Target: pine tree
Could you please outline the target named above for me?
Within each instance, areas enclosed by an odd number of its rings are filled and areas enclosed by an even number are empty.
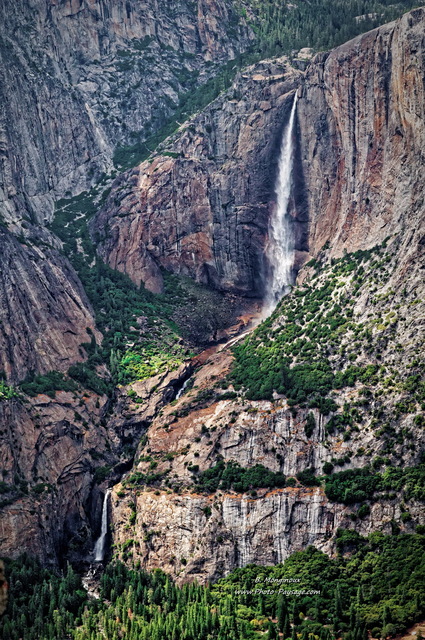
[[[343,613],[342,602],[341,591],[339,583],[338,583],[336,587],[335,594],[335,600],[334,598],[335,604],[334,603],[335,609],[335,616],[338,621],[340,621],[342,617]]]
[[[274,623],[270,621],[269,620],[268,627],[267,640],[278,640],[278,632]]]
[[[300,624],[301,619],[300,618],[300,610],[299,605],[297,601],[295,601],[293,611],[293,620],[294,626],[298,626],[296,625]]]
[[[283,636],[284,639],[289,638],[291,634],[291,628],[289,619],[289,615],[286,615],[284,623],[283,628],[281,629]]]
[[[280,631],[283,631],[288,612],[287,609],[285,598],[283,594],[279,594],[277,601],[276,615],[278,622],[278,627]]]

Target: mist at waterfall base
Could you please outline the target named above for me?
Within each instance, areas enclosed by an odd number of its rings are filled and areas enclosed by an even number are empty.
[[[106,540],[108,529],[108,507],[109,497],[111,492],[109,488],[105,493],[104,497],[102,510],[101,529],[100,535],[95,544],[93,552],[95,562],[101,562],[104,560],[105,552]]]
[[[288,123],[284,131],[281,144],[278,166],[278,174],[275,188],[276,200],[276,205],[269,222],[268,237],[265,249],[266,257],[269,265],[270,273],[266,286],[266,293],[263,308],[263,317],[269,316],[276,307],[280,300],[289,290],[292,280],[293,254],[293,237],[288,209],[289,202],[291,194],[294,146],[294,131],[297,100],[297,94],[295,94]]]

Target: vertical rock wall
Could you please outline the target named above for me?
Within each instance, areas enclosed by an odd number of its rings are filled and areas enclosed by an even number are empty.
[[[424,37],[425,9],[421,8],[404,15],[400,20],[367,33],[328,53],[317,55],[308,69],[298,111],[301,135],[301,159],[306,180],[309,221],[309,250],[314,255],[328,240],[333,255],[341,255],[344,249],[352,251],[371,247],[393,233],[402,234],[421,227],[424,213],[423,176],[425,140],[425,44]]]

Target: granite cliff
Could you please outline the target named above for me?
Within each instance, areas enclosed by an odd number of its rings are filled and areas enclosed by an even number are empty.
[[[160,12],[156,2],[53,1],[49,2],[3,2],[0,11],[0,218],[1,227],[25,242],[18,249],[23,285],[18,305],[15,300],[3,305],[0,344],[5,345],[1,366],[11,380],[23,379],[30,371],[66,370],[70,364],[82,359],[77,346],[86,340],[85,328],[94,326],[93,312],[69,263],[56,253],[61,244],[44,226],[52,220],[56,201],[76,195],[96,184],[113,170],[113,155],[117,145],[130,145],[153,134],[174,110],[184,92],[203,83],[219,65],[247,47],[253,35],[231,3],[220,0],[161,5]],[[1,273],[4,300],[8,300],[17,274],[11,273],[6,248]],[[10,328],[15,327],[17,317],[23,332],[20,347],[11,345]],[[29,349],[27,345],[38,344],[43,326],[54,329],[44,338],[46,348]],[[37,328],[31,318],[31,307],[42,309]],[[10,235],[3,235],[5,247],[16,242]],[[48,295],[56,297],[56,304],[48,304]],[[33,269],[35,252],[40,269]],[[65,336],[57,336],[56,326]]]
[[[328,407],[318,408],[312,395],[309,403],[292,402],[274,392],[274,400],[253,400],[233,382],[232,369],[240,354],[227,346],[215,352],[193,376],[185,394],[162,411],[147,429],[136,456],[136,466],[113,491],[111,503],[111,523],[116,551],[121,558],[139,561],[150,568],[163,566],[182,582],[193,576],[205,581],[219,577],[227,570],[253,562],[272,564],[311,544],[333,553],[339,529],[352,529],[363,535],[375,530],[389,533],[399,527],[408,532],[424,521],[420,495],[413,496],[403,483],[390,484],[378,494],[354,498],[355,484],[348,489],[353,499],[330,499],[327,483],[316,483],[309,475],[339,474],[342,486],[351,470],[369,468],[368,475],[383,473],[384,466],[401,470],[421,464],[423,412],[423,373],[416,352],[423,339],[421,300],[423,282],[414,274],[408,291],[398,269],[400,243],[396,237],[386,247],[377,250],[377,259],[363,259],[350,274],[338,271],[345,262],[323,257],[319,273],[309,266],[301,272],[304,282],[275,313],[268,332],[260,326],[250,339],[260,354],[254,366],[260,370],[260,385],[273,366],[274,343],[285,330],[287,314],[297,318],[290,321],[298,328],[297,337],[281,345],[288,352],[296,353],[294,363],[306,361],[301,350],[309,350],[314,330],[328,334],[320,355],[334,373],[343,375],[330,393]],[[238,474],[232,487],[210,484],[211,470],[230,463],[247,470],[261,463],[263,476],[267,469],[290,478],[287,488],[267,488],[260,483],[255,491],[245,491],[237,486]],[[320,323],[302,307],[312,308],[311,293],[329,288],[333,283],[335,293],[319,307]],[[332,309],[343,299],[345,307],[339,318]],[[131,386],[135,395],[129,407],[139,394],[137,383]],[[349,253],[348,264],[355,264]]]
[[[309,229],[309,250],[314,255],[329,240],[332,255],[341,255],[344,250],[353,251],[370,247],[395,233],[408,238],[407,243],[414,246],[418,239],[412,235],[420,231],[423,218],[423,193],[420,176],[424,162],[424,63],[424,8],[412,11],[399,20],[363,35],[327,54],[319,54],[306,72],[298,113],[300,121],[302,166],[307,182]]]
[[[333,553],[337,528],[352,528],[363,534],[373,530],[412,529],[423,517],[418,500],[402,484],[363,505],[330,501],[322,484],[305,485],[300,478],[320,476],[326,463],[343,470],[418,465],[423,414],[423,380],[416,353],[423,339],[423,204],[421,176],[424,144],[424,9],[416,9],[393,23],[360,37],[327,54],[318,54],[304,71],[291,67],[287,59],[266,60],[240,72],[231,88],[186,123],[142,164],[116,177],[108,197],[89,225],[98,256],[154,293],[163,290],[165,269],[225,292],[259,298],[267,275],[264,253],[269,215],[276,203],[274,191],[279,145],[294,96],[298,92],[293,186],[290,204],[299,287],[277,311],[253,348],[270,345],[288,325],[297,326],[295,364],[308,350],[316,318],[328,318],[319,346],[327,355],[332,376],[353,370],[351,382],[332,389],[328,408],[289,401],[282,392],[265,399],[252,399],[231,379],[236,357],[229,347],[210,351],[170,372],[114,390],[109,399],[84,390],[1,400],[1,552],[11,556],[26,548],[53,563],[65,552],[74,559],[88,552],[98,531],[103,492],[114,483],[110,508],[112,542],[121,558],[139,560],[149,569],[161,566],[183,581],[195,577],[205,581],[246,562],[274,563],[311,543]],[[157,13],[155,3],[138,4],[72,1],[16,7],[31,40],[47,20],[47,39],[30,61],[25,42],[11,42],[10,11],[4,10],[4,91],[10,94],[17,62],[29,73],[20,102],[2,100],[3,156],[3,245],[0,297],[5,301],[1,327],[2,365],[9,381],[21,381],[29,371],[66,370],[71,363],[86,359],[87,327],[100,345],[92,308],[72,267],[60,253],[60,242],[39,223],[51,220],[54,200],[87,189],[111,168],[113,145],[132,143],[131,130],[156,129],[177,100],[176,67],[206,78],[209,58],[230,59],[252,36],[242,20],[229,29],[233,14],[225,2],[199,2],[196,15],[190,2]],[[257,463],[293,479],[289,486],[241,492],[233,488],[208,492],[199,488],[201,475],[218,464],[234,462],[247,469]],[[323,288],[333,294],[303,310],[298,304]],[[22,129],[18,113],[36,97],[38,106]],[[349,259],[344,253],[376,246],[380,248]],[[46,57],[51,74],[37,74],[37,67]],[[190,377],[185,395],[175,396]],[[155,120],[155,104],[161,104],[161,116]],[[260,372],[268,355],[258,358]],[[371,374],[365,383],[359,371]]]
[[[95,325],[94,312],[78,276],[62,250],[62,242],[46,227],[52,220],[57,200],[73,198],[114,171],[113,156],[117,145],[130,147],[155,133],[175,109],[185,91],[195,89],[216,73],[216,68],[248,47],[254,35],[232,3],[222,0],[174,3],[73,0],[1,3],[0,10],[0,272],[0,379],[16,385],[28,376],[56,371],[66,372],[70,365],[86,360],[88,352],[80,346],[94,338],[99,346],[103,338]],[[63,551],[63,545],[77,536],[74,547],[89,550],[99,514],[93,478],[95,467],[119,467],[122,446],[132,447],[142,427],[136,423],[130,432],[109,434],[115,444],[105,443],[108,407],[106,396],[92,401],[90,390],[87,396],[58,392],[55,398],[40,394],[36,400],[1,395],[1,552],[10,555],[26,549],[51,562],[57,562]],[[129,464],[131,452],[122,458]],[[107,378],[107,370],[99,372]]]
[[[291,211],[294,220],[295,260],[298,267],[308,253],[313,257],[328,240],[336,257],[344,251],[369,248],[392,233],[407,233],[419,227],[423,206],[420,175],[423,164],[424,108],[423,9],[416,9],[397,21],[361,36],[331,52],[317,55],[305,72],[294,70],[285,59],[263,62],[239,75],[232,88],[187,124],[142,165],[116,179],[109,200],[93,221],[92,229],[101,256],[113,267],[128,273],[133,280],[157,292],[161,287],[160,267],[188,275],[213,286],[254,295],[262,293],[266,271],[263,254],[268,218],[273,205],[277,155],[282,130],[296,88],[300,94],[297,112],[297,141]]]
[[[47,2],[2,2],[0,36],[2,109],[0,118],[2,135],[2,199],[6,213],[30,214],[42,222],[52,217],[55,201],[67,194],[73,195],[95,183],[101,173],[111,171],[113,151],[117,143],[129,143],[140,132],[158,128],[176,105],[187,81],[193,76],[192,89],[213,57],[217,64],[233,57],[247,46],[252,36],[229,2],[222,0],[174,3],[162,3],[160,11],[155,0],[142,3],[104,0],[54,0]]]
[[[272,200],[278,150],[283,125],[292,101],[294,91],[300,82],[301,73],[290,67],[285,59],[260,63],[239,74],[231,89],[220,96],[206,109],[183,126],[182,131],[166,142],[157,154],[138,167],[117,178],[107,202],[92,222],[92,231],[100,254],[111,266],[128,274],[138,284],[142,281],[151,290],[157,292],[162,288],[161,267],[189,276],[216,288],[261,297],[265,269],[263,249]]]

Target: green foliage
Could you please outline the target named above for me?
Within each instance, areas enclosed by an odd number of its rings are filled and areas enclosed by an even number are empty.
[[[425,463],[415,467],[401,468],[388,467],[383,473],[373,473],[369,467],[361,469],[352,469],[335,473],[327,477],[325,481],[325,492],[330,501],[349,504],[378,499],[375,494],[386,491],[402,491],[406,499],[425,500]]]
[[[7,385],[4,381],[0,379],[0,401],[7,400],[14,398],[19,396],[19,395],[15,388],[12,386]]]
[[[151,486],[160,486],[162,481],[169,472],[167,471],[163,472],[149,473],[144,473],[136,471],[123,481],[123,487],[130,488],[134,488],[138,486],[142,486],[146,485]]]
[[[147,159],[160,143],[177,131],[180,125],[209,104],[221,93],[230,87],[235,76],[242,68],[266,58],[286,54],[291,55],[292,51],[310,46],[315,50],[329,49],[342,43],[359,34],[400,16],[403,12],[415,5],[412,0],[404,0],[398,4],[388,5],[386,0],[315,0],[309,3],[283,4],[278,0],[268,0],[261,2],[250,0],[251,12],[241,7],[239,12],[251,25],[256,35],[255,42],[248,50],[220,66],[200,85],[197,71],[189,72],[184,65],[180,67],[176,76],[183,89],[177,105],[171,104],[172,113],[166,121],[157,117],[140,131],[133,133],[137,140],[133,144],[117,147],[114,154],[114,165],[121,170],[132,167]],[[119,62],[122,71],[133,68],[130,59],[124,59]],[[151,40],[140,46],[141,52],[150,46]],[[129,51],[121,51],[121,57],[129,57]],[[166,155],[174,154],[167,150]]]
[[[57,371],[53,371],[38,375],[30,375],[21,383],[20,387],[23,392],[31,397],[34,397],[39,394],[45,394],[53,398],[55,397],[55,392],[60,390],[67,391],[77,391],[78,386],[75,382],[64,375],[64,374]]]
[[[296,476],[298,481],[302,484],[306,486],[320,486],[320,480],[315,476],[315,472],[313,468],[309,468],[299,472],[298,472]]]
[[[84,363],[79,363],[70,367],[68,372],[71,377],[72,378],[80,383],[83,387],[91,390],[100,395],[108,393],[110,388],[108,384],[104,379],[100,378],[90,366],[90,361],[88,364]]]
[[[366,538],[353,531],[339,530],[337,534],[339,557],[331,558],[312,547],[293,554],[281,565],[262,567],[251,565],[234,571],[213,585],[184,584],[180,588],[160,570],[148,573],[140,569],[130,569],[118,562],[108,565],[101,578],[100,600],[88,600],[78,576],[69,568],[64,575],[57,575],[40,567],[38,563],[26,557],[13,562],[7,561],[6,569],[10,584],[10,608],[0,623],[0,634],[3,640],[54,640],[65,637],[75,640],[96,640],[104,636],[129,640],[160,640],[164,638],[184,638],[188,640],[255,640],[278,637],[276,626],[284,632],[284,639],[294,634],[293,624],[302,640],[312,634],[323,640],[363,638],[372,630],[376,630],[375,637],[384,629],[393,634],[403,631],[425,614],[425,537],[421,534],[390,536],[375,533]],[[128,549],[136,542],[130,538],[124,545]],[[182,567],[189,563],[185,557],[178,561]],[[147,539],[156,533],[148,532]]]
[[[243,468],[237,462],[231,461],[227,462],[220,460],[212,467],[198,474],[195,478],[195,487],[197,491],[207,493],[213,493],[219,489],[226,490],[232,489],[238,492],[245,492],[259,488],[285,487],[286,483],[286,477],[280,472],[274,472],[269,470],[260,464],[254,466],[249,468]]]
[[[64,249],[76,269],[95,312],[96,325],[103,335],[102,344],[97,344],[94,335],[90,333],[90,341],[82,345],[88,355],[88,362],[71,367],[69,374],[75,380],[98,393],[108,393],[115,384],[127,384],[177,367],[192,354],[189,347],[207,343],[215,330],[229,325],[232,311],[225,296],[194,283],[190,279],[163,272],[164,294],[154,294],[134,284],[127,275],[112,269],[96,256],[87,226],[92,216],[106,196],[101,185],[70,200],[63,200],[58,203],[52,229],[64,243]],[[104,368],[101,379],[98,373],[102,364],[109,368],[111,376],[105,379]],[[182,344],[182,335],[189,344]]]
[[[88,362],[71,367],[69,372],[71,377],[97,393],[107,393],[115,383],[126,383],[150,375],[169,365],[177,366],[184,351],[178,344],[179,340],[171,321],[174,298],[165,300],[163,296],[157,296],[135,285],[128,276],[112,269],[95,256],[95,252],[87,226],[90,219],[101,205],[108,192],[101,184],[90,192],[85,192],[74,198],[58,202],[52,229],[64,243],[64,249],[77,271],[95,311],[96,324],[104,336],[102,345],[98,345],[92,334],[90,342],[83,345],[88,355]],[[110,369],[112,375],[110,380],[100,379],[96,367],[105,363]],[[158,367],[158,356],[162,366]],[[138,330],[139,321],[143,327]]]
[[[151,349],[141,352],[128,350],[119,362],[120,373],[119,377],[122,381],[127,380],[139,380],[151,377],[163,371],[167,368],[172,370],[177,368],[182,364],[183,360],[175,355],[159,350],[155,353],[156,349]]]
[[[150,130],[152,122],[137,134],[138,140],[131,145],[116,147],[113,160],[116,167],[121,170],[133,167],[147,159],[158,145],[178,130],[179,126],[193,115],[203,109],[216,98],[219,94],[230,86],[237,72],[244,66],[259,59],[258,53],[248,53],[236,56],[236,58],[227,62],[217,69],[215,73],[202,85],[196,86],[198,77],[196,72],[180,79],[186,84],[186,90],[180,97],[179,104],[174,108],[173,113],[164,124],[152,134],[147,136],[146,131]],[[176,158],[176,153],[167,150],[164,154]]]
[[[187,469],[192,473],[195,491],[208,494],[221,490],[226,491],[231,490],[244,493],[260,488],[275,488],[294,487],[298,483],[307,487],[321,486],[324,482],[325,494],[329,500],[349,505],[362,502],[379,500],[383,494],[401,492],[406,500],[425,501],[425,463],[403,469],[399,468],[389,467],[382,473],[374,473],[369,467],[354,469],[333,473],[334,465],[330,463],[324,463],[323,470],[325,477],[317,476],[314,468],[308,468],[297,473],[296,478],[286,478],[283,473],[271,471],[259,463],[246,469],[234,461],[224,461],[220,457],[214,466],[200,472],[198,464],[191,464]],[[150,472],[146,473],[135,471],[124,481],[123,486],[130,488],[147,485],[161,487],[169,471],[161,472],[153,472],[158,463],[152,460]],[[357,516],[364,517],[368,514],[365,506]],[[143,460],[149,461],[150,457]]]
[[[311,437],[314,431],[316,425],[314,416],[312,412],[309,412],[306,419],[305,429],[305,433],[307,437],[307,438]]]
[[[395,441],[401,443],[410,437],[409,430],[396,424],[400,416],[417,413],[419,406],[424,406],[424,366],[418,361],[413,361],[397,378],[394,368],[380,364],[382,347],[388,349],[394,336],[392,321],[384,325],[382,330],[377,327],[376,313],[371,313],[361,322],[355,321],[354,310],[358,296],[374,290],[373,281],[387,282],[392,270],[391,255],[385,252],[384,244],[379,247],[344,255],[340,260],[332,259],[325,263],[325,257],[319,254],[315,272],[298,287],[282,299],[276,310],[245,339],[234,346],[234,365],[227,378],[239,395],[250,400],[274,400],[277,395],[287,397],[289,407],[318,408],[323,415],[333,414],[326,425],[326,433],[342,432],[344,441],[350,440],[370,415],[371,425],[377,427],[375,435],[387,441],[382,453],[389,454]],[[335,400],[341,396],[336,390],[362,385],[358,392],[360,399],[340,409]],[[393,291],[388,289],[382,294],[378,294],[381,314],[385,314],[384,298],[389,300],[385,318],[394,318]],[[314,421],[309,413],[304,431],[309,439],[314,433]],[[379,398],[384,394],[394,406],[394,411],[389,410]],[[424,420],[419,412],[413,419],[414,426],[421,426]]]
[[[338,472],[333,474],[326,479],[325,488],[326,495],[332,502],[341,502],[345,504],[350,504],[363,501],[372,498],[379,485],[380,478],[378,474],[373,475],[368,467],[363,469],[355,469]]]
[[[234,347],[235,363],[229,378],[237,389],[245,390],[246,396],[250,400],[272,399],[274,391],[287,397],[291,404],[307,403],[311,407],[317,407],[326,415],[337,408],[335,402],[327,396],[331,390],[353,385],[357,382],[370,383],[375,379],[378,369],[376,365],[358,366],[352,365],[346,366],[345,358],[329,358],[329,349],[336,353],[343,332],[354,329],[354,324],[351,320],[355,297],[344,299],[344,308],[338,303],[339,278],[347,273],[354,274],[376,253],[380,251],[379,247],[366,252],[360,251],[353,254],[348,254],[328,267],[325,279],[319,271],[302,287],[296,289],[284,298],[273,314],[265,321],[244,341]]]
[[[94,475],[94,480],[97,484],[101,484],[108,476],[112,468],[109,464],[104,466],[96,467]]]
[[[334,468],[334,466],[333,464],[329,462],[325,462],[323,465],[323,473],[327,474],[325,475],[331,474]]]
[[[0,621],[0,637],[4,640],[17,640],[21,638],[28,640],[54,640],[67,636],[67,630],[80,624],[83,609],[87,602],[87,595],[83,588],[80,578],[69,565],[64,574],[60,575],[41,567],[38,561],[25,555],[14,561],[5,560],[7,577],[9,584],[9,605],[6,613]]]
[[[254,25],[257,31],[257,46],[262,58],[281,54],[291,54],[292,50],[310,47],[316,50],[327,50],[345,42],[359,34],[392,20],[416,5],[412,0],[405,0],[394,5],[384,0],[313,0],[308,3],[284,4],[276,0],[249,0],[254,10],[256,18]]]

